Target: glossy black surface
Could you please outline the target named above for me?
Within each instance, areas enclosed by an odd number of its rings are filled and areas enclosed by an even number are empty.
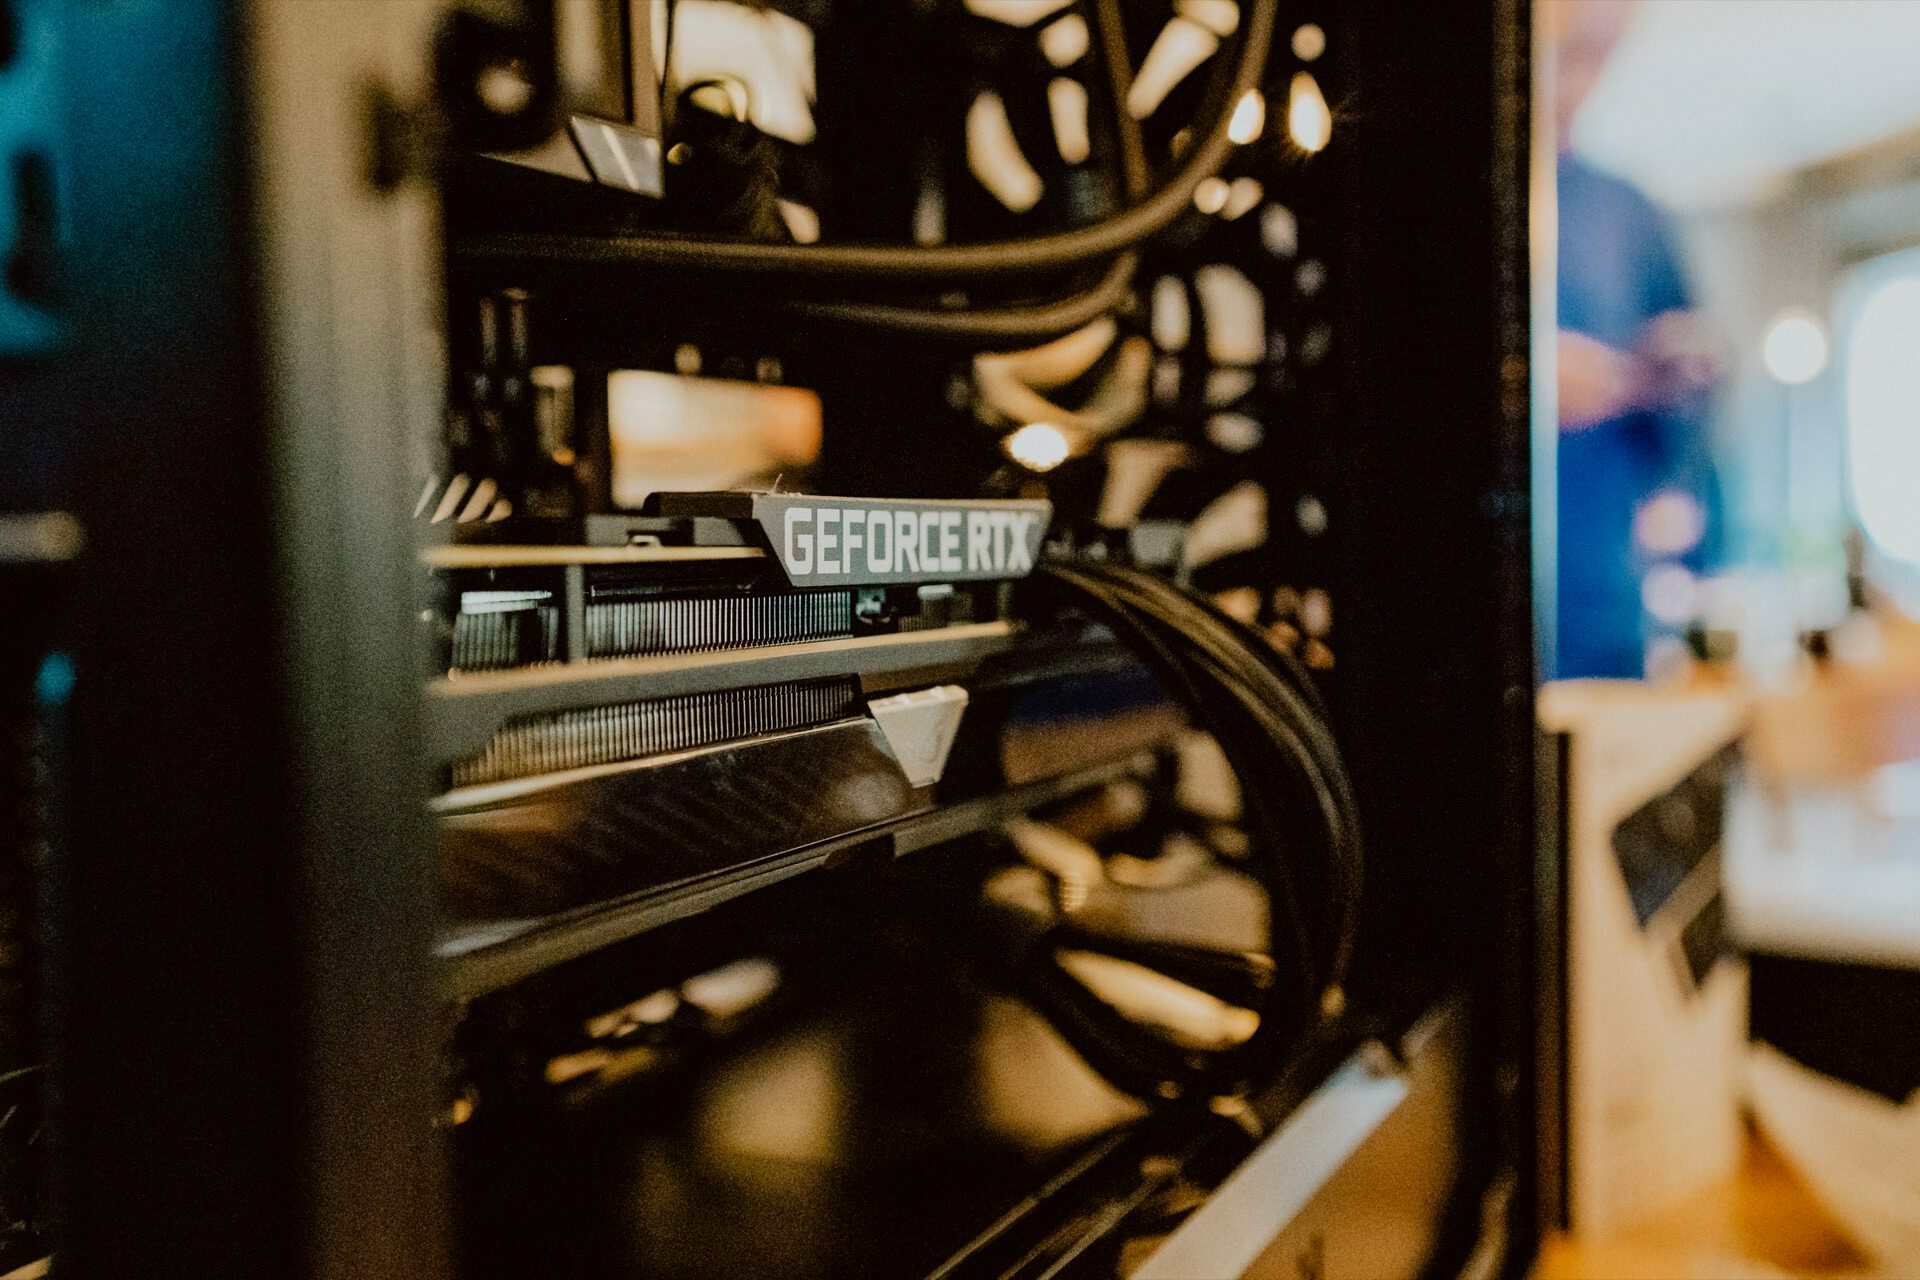
[[[870,718],[644,761],[439,816],[437,827],[446,914],[457,921],[541,916],[731,868],[904,815],[916,804],[914,792]]]

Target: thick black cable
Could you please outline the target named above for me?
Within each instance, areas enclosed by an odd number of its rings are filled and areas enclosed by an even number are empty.
[[[1284,667],[1269,656],[1270,646],[1205,602],[1146,572],[1112,564],[1066,563],[1049,566],[1051,575],[1084,593],[1144,651],[1143,656],[1168,676],[1217,738],[1242,779],[1243,802],[1261,834],[1270,876],[1290,923],[1304,928],[1303,904],[1284,900],[1297,892],[1285,867],[1286,849],[1299,847],[1301,833],[1273,808],[1272,799],[1252,780],[1288,776],[1304,786],[1318,815],[1334,903],[1323,947],[1307,947],[1302,958],[1323,990],[1340,987],[1351,962],[1362,880],[1362,855],[1353,794],[1330,731],[1312,700],[1302,696]],[[1274,771],[1276,748],[1291,767]]]
[[[1120,154],[1122,190],[1130,200],[1137,202],[1148,194],[1152,180],[1139,121],[1134,118],[1127,106],[1133,83],[1131,56],[1127,43],[1123,14],[1118,0],[1095,0],[1102,66],[1107,79],[1107,88],[1114,110],[1115,141]],[[1237,96],[1230,93],[1224,108],[1230,117]]]
[[[1140,255],[1131,248],[1117,256],[1093,286],[1077,294],[1044,302],[971,309],[947,309],[895,304],[855,302],[796,302],[782,309],[818,322],[887,330],[908,336],[981,344],[1044,341],[1079,328],[1119,308],[1129,294]],[[1141,127],[1125,107],[1134,77],[1118,0],[1097,0],[1101,59],[1113,108],[1113,135],[1119,158],[1122,191],[1130,201],[1139,201],[1150,189],[1151,177]]]
[[[1170,642],[1147,625],[1124,602],[1096,581],[1076,580],[1069,569],[1055,575],[1071,581],[1093,601],[1126,643],[1130,640],[1157,673],[1173,685],[1173,691],[1222,741],[1223,750],[1228,750],[1227,741],[1237,736],[1228,730],[1216,697],[1221,684],[1196,678],[1196,673],[1182,656],[1183,648],[1177,636]],[[1279,854],[1279,845],[1269,839],[1259,846],[1267,864],[1266,878],[1279,915],[1285,917],[1299,964],[1303,1004],[1311,1005],[1320,987],[1318,965],[1304,904],[1291,870]]]
[[[1329,720],[1329,713],[1315,681],[1306,666],[1292,653],[1269,644],[1250,642],[1247,646],[1254,657],[1278,669],[1282,677],[1309,705],[1321,721]],[[1163,597],[1176,602],[1183,601],[1202,606],[1207,613],[1212,624],[1244,637],[1252,635],[1245,625],[1221,612],[1209,603],[1203,602],[1156,575],[1146,574],[1135,579],[1135,584],[1140,590],[1161,592]]]
[[[560,263],[599,267],[664,266],[726,273],[820,275],[897,284],[936,283],[1061,271],[1133,248],[1168,225],[1188,209],[1196,186],[1222,168],[1236,146],[1229,133],[1235,107],[1247,93],[1259,89],[1277,19],[1278,0],[1253,0],[1243,22],[1235,71],[1211,127],[1191,148],[1177,172],[1148,195],[1113,216],[1084,227],[1000,241],[941,246],[771,244],[662,235],[606,237],[572,234],[506,232],[464,236],[453,241],[454,256],[471,260]]]
[[[982,343],[1040,342],[1077,329],[1121,307],[1129,294],[1139,255],[1130,250],[1117,256],[1094,285],[1082,292],[1054,300],[971,309],[943,309],[879,303],[837,302],[794,302],[781,305],[780,311],[810,320],[887,331],[908,336],[957,341],[976,346]]]
[[[1119,590],[1145,597],[1142,609],[1175,617],[1181,629],[1203,643],[1207,650],[1242,670],[1242,681],[1257,681],[1259,677],[1245,672],[1252,665],[1268,666],[1284,683],[1283,699],[1300,704],[1289,708],[1295,721],[1307,727],[1324,767],[1338,771],[1338,753],[1326,724],[1327,711],[1308,673],[1289,655],[1283,655],[1214,607],[1157,576],[1112,565],[1088,565],[1087,572],[1108,576]]]
[[[1122,566],[1089,564],[1087,571],[1116,582],[1122,589],[1157,602],[1143,607],[1166,616],[1177,633],[1188,638],[1202,654],[1232,670],[1232,678],[1250,688],[1263,688],[1276,709],[1285,711],[1282,734],[1296,734],[1312,754],[1320,782],[1327,790],[1329,803],[1343,813],[1332,854],[1340,917],[1333,971],[1335,982],[1341,981],[1350,958],[1358,917],[1363,871],[1355,798],[1320,701],[1305,671],[1265,642],[1238,621],[1156,575]]]

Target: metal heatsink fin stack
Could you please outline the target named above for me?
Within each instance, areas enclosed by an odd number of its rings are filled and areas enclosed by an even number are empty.
[[[462,787],[613,763],[827,723],[857,714],[861,708],[857,682],[852,676],[733,689],[555,713],[513,722],[500,729],[483,751],[453,766],[451,784]]]
[[[592,658],[724,649],[788,643],[850,635],[852,628],[852,593],[844,589],[772,595],[743,595],[720,597],[621,599],[592,602],[587,605],[587,650]]]
[[[498,670],[557,660],[558,655],[559,611],[542,592],[538,597],[504,607],[473,609],[464,608],[454,617],[450,667],[462,671]]]

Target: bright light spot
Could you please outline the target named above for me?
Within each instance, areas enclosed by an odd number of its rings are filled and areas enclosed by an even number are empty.
[[[1033,423],[1020,428],[1003,440],[1003,450],[1012,460],[1033,472],[1045,472],[1054,469],[1066,460],[1070,452],[1069,443],[1060,428],[1050,423]]]
[[[1319,152],[1329,143],[1332,125],[1331,114],[1319,87],[1313,76],[1303,71],[1294,74],[1289,91],[1288,132],[1295,144],[1309,152]]]
[[[54,653],[44,659],[37,673],[35,683],[35,695],[43,708],[54,709],[64,705],[71,693],[76,682],[75,669],[71,659],[65,653]]]
[[[1302,61],[1309,62],[1315,60],[1325,52],[1326,38],[1324,31],[1317,25],[1309,23],[1297,28],[1292,37],[1291,46],[1294,55]]]
[[[1706,515],[1698,500],[1683,491],[1668,489],[1655,494],[1639,507],[1632,518],[1635,542],[1644,550],[1656,555],[1677,556],[1692,550],[1705,534]]]
[[[527,108],[534,96],[534,86],[518,63],[495,63],[483,67],[475,79],[475,92],[483,107],[491,113],[504,117],[516,115]]]
[[[1194,203],[1201,212],[1208,214],[1216,214],[1224,208],[1230,195],[1230,185],[1224,180],[1217,177],[1210,177],[1203,180],[1196,186],[1194,194]]]
[[[1880,285],[1868,297],[1851,332],[1846,369],[1849,460],[1854,501],[1864,528],[1877,546],[1891,556],[1920,565],[1920,504],[1915,501],[1916,484],[1920,484],[1920,343],[1920,278],[1905,276]]]
[[[1694,574],[1684,567],[1676,564],[1663,564],[1652,569],[1643,580],[1641,594],[1643,606],[1653,618],[1668,626],[1683,626],[1698,617],[1700,601],[1699,583]]]
[[[1266,117],[1266,107],[1264,97],[1258,89],[1250,89],[1240,100],[1234,110],[1228,126],[1228,136],[1234,144],[1245,145],[1256,140],[1263,131]]]
[[[1804,311],[1790,310],[1780,314],[1770,325],[1764,338],[1763,355],[1768,372],[1781,383],[1795,385],[1806,383],[1823,371],[1827,364],[1828,346],[1824,329],[1815,317]]]
[[[686,1001],[714,1017],[733,1017],[762,1002],[778,988],[782,980],[780,968],[773,962],[764,958],[748,957],[692,977],[683,982],[680,990]]]

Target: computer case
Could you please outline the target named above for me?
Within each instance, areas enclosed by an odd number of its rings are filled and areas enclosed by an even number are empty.
[[[1277,177],[1319,275],[1285,277],[1289,350],[1315,349],[1264,402],[1272,539],[1262,571],[1333,604],[1318,671],[1366,835],[1367,886],[1338,1035],[1302,1048],[1282,1074],[1206,1119],[1088,1077],[1089,1040],[1050,1079],[1114,1123],[1036,1157],[985,1142],[963,1151],[938,1123],[964,1111],[954,1036],[991,1033],[1018,1059],[1056,1061],[1030,1007],[951,973],[999,975],[1020,940],[952,921],[950,886],[913,854],[1071,796],[1059,773],[1003,771],[869,838],[813,842],[784,860],[565,932],[449,938],[430,797],[447,786],[424,626],[442,606],[412,513],[465,372],[486,364],[471,316],[531,291],[536,342],[574,362],[579,423],[604,429],[606,370],[674,369],[689,344],[720,378],[758,377],[743,330],[773,333],[785,380],[819,390],[828,409],[813,489],[862,499],[1019,499],[991,446],[912,426],[945,409],[955,361],[907,319],[848,343],[825,311],[766,325],[687,273],[636,284],[577,261],[518,272],[526,244],[637,193],[499,160],[534,145],[510,128],[460,141],[449,72],[557,6],[182,0],[171,4],[9,5],[45,75],[0,65],[0,94],[38,95],[57,198],[52,271],[27,300],[55,321],[0,365],[0,573],[9,586],[7,735],[35,735],[34,824],[31,883],[8,908],[32,917],[48,1121],[40,1172],[59,1275],[420,1277],[587,1265],[611,1218],[588,1201],[622,1176],[643,1189],[617,1233],[635,1273],[994,1274],[1189,1274],[1198,1256],[1249,1274],[1521,1274],[1535,1247],[1535,799],[1527,434],[1527,8],[1509,0],[1441,10],[1286,9],[1273,47],[1313,23],[1327,51],[1310,66],[1333,111],[1334,142]],[[728,1220],[671,1148],[593,1148],[631,1103],[615,1090],[522,1107],[474,1137],[459,1132],[465,1088],[512,1097],[564,1012],[677,990],[770,947],[812,966],[775,1005],[836,1042],[849,1131],[954,1174],[943,1204],[889,1163],[859,1165],[826,1229]],[[910,219],[917,122],[884,97],[907,73],[823,65],[820,101],[861,119],[873,164],[834,170],[854,237]],[[584,428],[574,478],[528,481],[522,514],[611,503],[614,461]],[[725,1083],[664,1066],[663,1128],[692,1123]],[[989,708],[1026,686],[961,662],[938,676]],[[883,48],[904,14],[846,3],[774,6],[794,22],[863,11]],[[548,180],[571,185],[492,223],[474,215]],[[1133,709],[1119,677],[1090,693],[1066,681],[1049,707],[1090,696]],[[1078,531],[1077,553],[1156,559]],[[728,1067],[764,1083],[781,1064],[745,1052]],[[1281,127],[1287,80],[1268,78],[1269,131]],[[516,1213],[553,1231],[553,1248],[511,1229]],[[534,99],[566,98],[537,65],[527,79]],[[672,127],[627,103],[623,129]],[[953,778],[978,757],[963,719]],[[1247,1228],[1248,1199],[1289,1211]],[[896,1238],[922,1254],[861,1255]],[[1090,505],[1061,479],[1055,506]]]

